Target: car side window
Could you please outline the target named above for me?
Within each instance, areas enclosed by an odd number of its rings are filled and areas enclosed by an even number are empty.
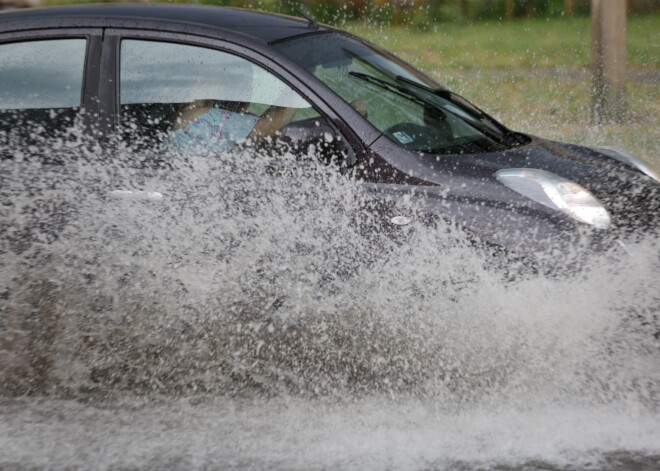
[[[153,146],[155,140],[164,150],[187,154],[196,153],[222,154],[245,142],[272,141],[284,138],[302,126],[319,127],[324,121],[307,100],[276,76],[254,63],[231,53],[203,47],[167,42],[126,39],[121,42],[120,76],[120,127],[123,140],[133,147]]]
[[[0,132],[2,140],[9,140],[13,137],[23,140],[36,136],[49,137],[73,126],[81,105],[84,67],[85,63],[86,38],[34,40],[0,44]]]

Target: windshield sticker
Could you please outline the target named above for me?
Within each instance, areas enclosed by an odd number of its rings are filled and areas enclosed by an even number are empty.
[[[400,143],[405,144],[412,142],[413,142],[413,138],[411,138],[408,134],[403,131],[393,132],[394,137],[398,139]]]

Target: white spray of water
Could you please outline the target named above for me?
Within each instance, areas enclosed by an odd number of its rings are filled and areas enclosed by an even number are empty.
[[[453,469],[522,464],[536,460],[561,467],[601,463],[607,453],[659,454],[660,437],[658,244],[653,239],[637,246],[629,258],[594,261],[590,269],[566,279],[527,275],[513,282],[487,268],[487,256],[472,248],[450,227],[407,226],[386,231],[377,213],[366,211],[373,199],[333,168],[280,155],[277,160],[240,154],[217,160],[189,158],[167,170],[129,169],[130,153],[108,165],[80,160],[52,167],[18,159],[2,163],[2,283],[0,386],[5,395],[38,394],[42,399],[4,399],[0,462],[97,468],[354,469]],[[56,438],[62,430],[73,437],[68,446]]]

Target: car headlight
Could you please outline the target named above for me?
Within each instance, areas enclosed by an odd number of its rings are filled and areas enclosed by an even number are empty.
[[[590,192],[580,185],[555,174],[540,169],[515,168],[499,170],[495,174],[498,181],[513,190],[541,204],[564,213],[579,221],[593,226],[599,229],[605,229],[609,227],[611,222],[610,215],[602,205]]]
[[[595,146],[590,148],[616,160],[629,165],[639,170],[659,182],[660,182],[660,166],[647,162],[625,150],[616,147],[608,146]]]

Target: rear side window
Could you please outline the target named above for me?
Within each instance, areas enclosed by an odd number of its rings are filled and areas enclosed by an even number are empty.
[[[0,131],[5,139],[12,136],[25,137],[37,129],[42,137],[72,125],[81,103],[86,44],[86,39],[60,39],[38,40],[0,44],[0,123]]]
[[[35,109],[80,107],[81,99],[86,40],[82,39],[56,39],[13,43],[0,45],[0,82],[3,86],[0,90],[0,109]]]

